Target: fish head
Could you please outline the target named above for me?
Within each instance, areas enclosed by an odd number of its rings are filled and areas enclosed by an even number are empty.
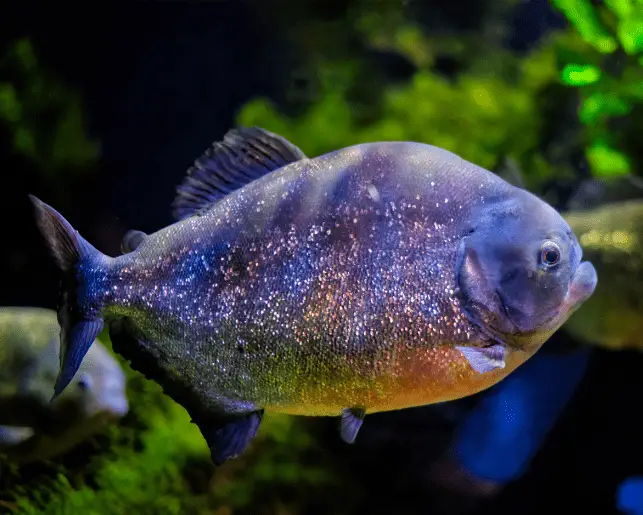
[[[71,385],[72,394],[76,396],[82,409],[84,416],[88,418],[98,416],[109,418],[119,418],[127,414],[129,406],[126,394],[126,379],[123,371],[113,356],[111,356],[105,348],[95,343],[86,356],[77,373],[72,380]]]
[[[456,270],[456,281],[463,308],[473,323],[480,327],[482,333],[515,349],[536,351],[594,291],[597,283],[597,274],[591,262],[582,262],[582,250],[576,237],[567,223],[555,209],[537,197],[522,189],[510,187],[509,193],[494,201],[481,205],[473,211],[472,221],[459,249]]]
[[[123,370],[113,356],[96,340],[83,360],[81,365],[68,386],[52,403],[52,409],[58,413],[74,414],[84,420],[97,416],[116,419],[124,416],[128,410],[128,402],[126,394],[126,381]],[[57,337],[46,348],[29,378],[27,389],[32,397],[38,398],[48,403],[52,396],[57,375],[59,359],[59,343]]]

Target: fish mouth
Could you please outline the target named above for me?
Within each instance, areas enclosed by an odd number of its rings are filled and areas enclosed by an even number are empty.
[[[480,335],[484,342],[483,346],[498,343],[508,348],[523,350],[539,342],[544,333],[554,333],[593,293],[597,284],[597,273],[591,262],[586,261],[579,263],[570,280],[566,296],[558,309],[549,320],[536,330],[523,331],[517,321],[513,319],[511,313],[500,291],[496,289],[492,294],[499,312],[495,312],[475,299],[468,296],[463,284],[458,283],[458,290],[461,301],[462,310],[469,320],[478,330]]]
[[[591,262],[586,261],[580,263],[571,279],[569,288],[565,299],[560,310],[562,314],[567,313],[571,314],[575,310],[592,295],[596,287],[598,279],[596,270]]]
[[[570,281],[567,293],[558,310],[548,323],[544,324],[540,331],[551,334],[560,328],[569,318],[593,293],[597,284],[597,273],[591,262],[586,261],[579,263]],[[531,334],[526,334],[521,337],[528,341]]]

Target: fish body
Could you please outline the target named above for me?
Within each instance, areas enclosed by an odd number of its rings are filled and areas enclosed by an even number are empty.
[[[415,142],[383,142],[358,145],[310,159],[284,139],[260,129],[231,132],[196,164],[180,190],[174,209],[179,221],[155,233],[141,236],[127,254],[114,258],[103,255],[82,238],[57,211],[34,198],[38,222],[72,288],[74,310],[62,308],[66,347],[56,391],[61,391],[71,370],[79,363],[90,339],[108,321],[114,348],[188,410],[209,443],[216,463],[239,454],[256,432],[263,410],[310,416],[342,416],[342,437],[352,442],[365,414],[445,401],[473,394],[496,383],[534,354],[542,344],[592,292],[597,278],[590,263],[581,263],[581,248],[562,217],[542,200],[445,150]]]
[[[564,327],[567,332],[587,343],[613,349],[643,349],[643,276],[640,271],[643,266],[643,199],[607,203],[591,209],[575,210],[564,213],[565,218],[578,236],[586,254],[595,266],[603,279],[590,299],[579,311],[573,314]]]
[[[24,307],[1,307],[0,315],[0,452],[7,454],[10,459],[23,462],[50,458],[71,448],[102,428],[106,424],[125,415],[128,410],[124,374],[116,361],[98,341],[93,344],[67,389],[54,402],[50,402],[59,368],[59,338],[60,328],[55,311],[40,308]]]

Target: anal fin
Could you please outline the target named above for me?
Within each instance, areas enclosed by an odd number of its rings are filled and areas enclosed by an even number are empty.
[[[342,410],[340,426],[340,437],[347,443],[352,444],[355,440],[365,416],[365,411],[360,408],[346,408]]]
[[[230,459],[235,458],[242,454],[249,444],[257,434],[263,415],[263,410],[259,410],[247,414],[219,420],[215,419],[208,422],[193,421],[199,428],[208,445],[211,453],[211,457],[216,466],[221,465]]]
[[[110,322],[109,330],[113,349],[130,362],[132,368],[160,385],[164,393],[186,409],[192,420],[199,428],[210,449],[212,461],[219,466],[229,459],[237,457],[241,454],[256,435],[263,415],[263,410],[256,410],[249,402],[241,408],[237,405],[234,413],[229,413],[229,408],[220,399],[213,403],[212,399],[204,398],[194,386],[189,377],[183,377],[160,366],[157,358],[152,351],[154,346],[140,337],[130,320],[125,317]]]

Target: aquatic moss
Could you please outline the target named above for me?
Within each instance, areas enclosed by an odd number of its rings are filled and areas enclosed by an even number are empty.
[[[83,513],[99,515],[129,513],[170,515],[179,514],[208,514],[241,513],[250,506],[264,505],[269,513],[274,513],[283,493],[293,490],[301,497],[307,488],[312,501],[316,493],[321,497],[321,487],[335,483],[327,463],[298,418],[266,414],[257,437],[246,454],[216,470],[210,461],[208,449],[197,427],[191,423],[186,411],[163,394],[159,386],[147,380],[123,363],[128,379],[128,394],[132,411],[118,424],[105,429],[104,433],[57,460],[21,468],[3,463],[0,512],[29,515],[69,515]],[[100,336],[109,346],[107,333]]]

